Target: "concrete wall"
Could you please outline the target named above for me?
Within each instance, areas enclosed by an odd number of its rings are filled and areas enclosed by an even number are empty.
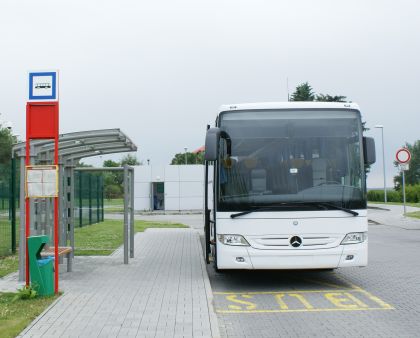
[[[165,210],[171,211],[182,210],[203,210],[204,180],[204,165],[181,165],[149,166],[145,165],[135,167],[135,210],[151,210],[152,204],[152,192],[151,187],[153,182],[164,182],[165,196]]]

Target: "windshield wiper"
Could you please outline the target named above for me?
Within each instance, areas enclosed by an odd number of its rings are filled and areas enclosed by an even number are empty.
[[[284,207],[284,205],[278,205],[274,206],[258,207],[255,207],[245,211],[233,214],[230,215],[231,218],[234,218],[242,216],[253,212],[264,211],[270,211],[277,210],[280,208]]]
[[[276,204],[271,206],[261,207],[254,207],[248,210],[230,215],[231,218],[236,218],[253,212],[266,211],[271,211],[290,206],[296,206],[313,205],[332,208],[346,212],[358,217],[359,213],[350,209],[342,207],[326,202],[305,201],[299,202],[284,202]]]
[[[341,210],[348,213],[354,215],[352,216],[357,216],[360,214],[359,213],[355,211],[348,208],[338,206],[334,204],[328,202],[316,201],[304,201],[300,202],[293,202],[290,204],[299,204],[303,205],[307,204],[325,207],[329,207],[334,209]]]
[[[339,210],[341,210],[348,213],[353,215],[354,216],[358,216],[359,214],[359,213],[355,211],[348,208],[342,207],[326,202],[304,202],[302,203],[314,204],[322,206],[325,206],[333,208]]]

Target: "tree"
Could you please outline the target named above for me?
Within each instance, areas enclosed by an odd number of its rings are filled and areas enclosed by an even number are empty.
[[[1,124],[0,126],[0,163],[4,164],[5,163],[9,163],[11,156],[12,147],[15,141],[15,139],[12,135],[11,131],[7,128],[3,128]]]
[[[110,171],[108,172],[104,172],[103,175],[104,178],[105,196],[108,199],[117,198],[121,198],[123,195],[123,172],[119,171]],[[134,155],[128,154],[122,158],[119,162],[111,160],[105,160],[103,163],[103,167],[107,168],[120,167],[124,166],[126,164],[132,166],[141,165],[136,156]]]
[[[105,160],[103,163],[103,167],[119,167],[120,165],[120,163],[112,160]]]
[[[309,101],[330,102],[346,102],[346,96],[339,95],[321,94],[315,94],[312,87],[310,86],[308,82],[306,82],[296,87],[295,91],[292,95],[290,101]]]
[[[137,157],[134,155],[128,154],[122,158],[120,162],[121,166],[123,166],[126,164],[130,166],[135,166],[142,165],[142,163],[138,161]]]
[[[328,94],[317,94],[315,100],[315,101],[324,102],[346,102],[346,96],[337,95],[333,96],[332,96]]]
[[[186,156],[187,158],[187,164],[204,164],[204,152],[200,152],[196,153],[186,152],[188,153],[179,153],[175,154],[175,155],[171,162],[171,165],[185,165],[186,163]]]
[[[405,183],[408,185],[414,185],[420,183],[420,140],[416,140],[413,145],[406,143],[405,147],[408,148],[411,154],[411,160],[409,164],[409,170],[405,171]],[[394,176],[394,184],[396,189],[399,190],[402,186],[402,174],[400,173],[396,176]],[[396,166],[399,164],[395,161],[394,164]]]
[[[0,124],[0,181],[8,182],[10,177],[12,148],[13,144],[16,142],[16,138],[12,134],[10,128],[4,128]]]
[[[107,199],[113,199],[122,197],[122,192],[121,187],[115,184],[107,184],[109,185],[105,185],[104,192],[106,200]]]
[[[308,83],[309,82],[306,82],[302,84],[298,86],[297,86],[295,91],[292,95],[290,100],[293,101],[314,101],[315,95],[312,88]]]
[[[93,166],[80,161],[77,165],[77,167],[93,167]]]

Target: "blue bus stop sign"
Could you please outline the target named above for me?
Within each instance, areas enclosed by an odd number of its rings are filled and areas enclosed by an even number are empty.
[[[29,72],[29,101],[58,101],[58,71],[46,71],[44,72]]]

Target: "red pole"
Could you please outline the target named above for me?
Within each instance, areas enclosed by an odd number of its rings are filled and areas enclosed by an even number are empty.
[[[58,102],[35,102],[33,103],[27,102],[26,117],[27,122],[26,127],[26,165],[31,165],[30,152],[30,139],[54,139],[54,165],[58,166],[59,123],[59,111]],[[59,220],[59,212],[58,207],[59,203],[58,196],[54,198],[54,252],[55,260],[54,264],[55,268],[55,293],[58,293],[59,287],[59,258],[58,254],[59,238],[59,232],[58,228]],[[25,202],[26,218],[25,216],[26,244],[26,285],[29,285],[30,281],[29,268],[29,260],[27,244],[28,238],[30,234],[30,198],[26,197]]]
[[[59,290],[59,257],[58,253],[59,239],[58,223],[59,224],[58,216],[59,210],[58,201],[58,197],[54,197],[54,235],[55,257],[55,293],[57,294]],[[59,136],[59,120],[57,117],[56,124],[57,122],[55,140],[54,164],[58,166],[58,156],[59,148],[58,150]],[[58,116],[58,112],[59,108],[57,103],[55,107],[56,111],[56,116]]]
[[[58,102],[28,102],[26,108],[26,166],[31,165],[30,150],[30,139],[54,139],[54,165],[58,166],[59,123],[59,109]],[[59,238],[58,223],[59,225],[59,212],[58,208],[59,202],[58,197],[54,197],[54,244],[55,248],[54,252],[55,260],[54,264],[55,268],[55,293],[58,293],[59,287],[59,258],[58,254]],[[26,244],[26,286],[30,283],[29,267],[28,244],[28,238],[30,234],[30,198],[26,197],[25,200],[25,209],[26,213],[25,218]]]
[[[30,281],[29,270],[29,266],[28,243],[28,238],[30,235],[30,202],[29,198],[25,195],[25,229],[26,241],[25,245],[26,249],[25,271],[26,286],[29,286]],[[27,124],[26,137],[26,155],[25,162],[26,166],[31,165],[30,156],[30,146],[29,129]],[[29,106],[27,103],[26,115],[27,113],[27,121],[29,114]],[[25,186],[25,194],[27,188]],[[25,177],[20,179],[25,179]],[[25,174],[26,176],[26,169]]]

